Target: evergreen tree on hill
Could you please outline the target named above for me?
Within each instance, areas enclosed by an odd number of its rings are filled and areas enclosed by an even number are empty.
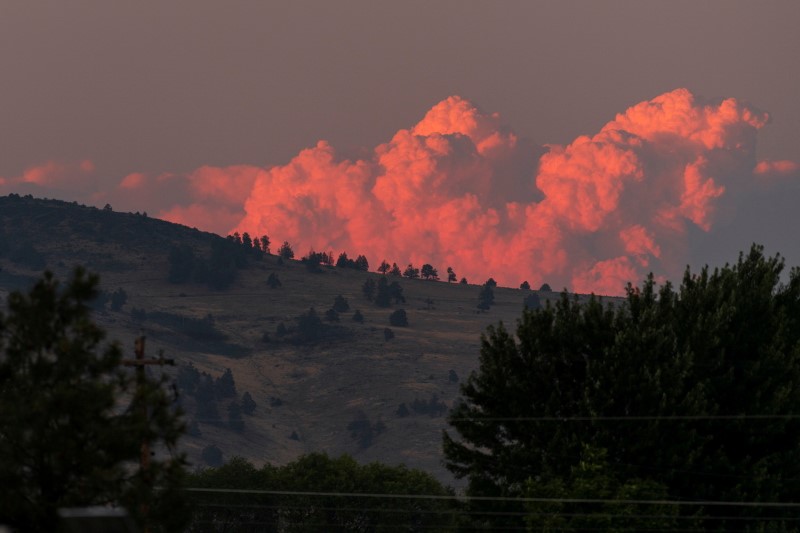
[[[285,260],[294,258],[294,252],[291,246],[288,242],[289,241],[285,241],[278,250],[278,254],[280,258]]]

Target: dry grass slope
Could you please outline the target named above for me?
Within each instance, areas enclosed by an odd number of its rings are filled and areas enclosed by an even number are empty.
[[[444,415],[418,414],[410,408],[415,400],[429,401],[434,395],[449,407],[458,398],[458,383],[453,378],[463,379],[477,366],[481,331],[500,321],[513,327],[529,291],[496,287],[495,303],[487,313],[477,312],[478,286],[396,278],[403,288],[407,303],[381,309],[364,297],[361,287],[369,276],[377,281],[381,274],[326,267],[314,274],[298,261],[281,262],[269,255],[240,271],[236,283],[222,292],[199,284],[168,284],[168,249],[179,242],[206,254],[214,235],[140,215],[105,211],[58,201],[3,197],[0,201],[0,295],[30,282],[44,266],[12,260],[12,252],[29,243],[39,252],[46,267],[64,277],[78,263],[100,274],[104,290],[125,289],[129,300],[119,313],[107,310],[97,314],[98,321],[127,349],[141,332],[148,336],[147,352],[153,356],[159,351],[217,377],[230,367],[239,395],[247,390],[258,405],[253,415],[245,415],[244,433],[199,420],[201,435],[183,440],[192,462],[202,467],[201,449],[215,443],[228,459],[236,454],[257,463],[283,464],[306,452],[350,453],[361,461],[377,460],[391,464],[402,463],[427,470],[446,482],[453,482],[441,464],[441,432],[446,426]],[[349,334],[303,345],[278,340],[275,332],[280,323],[293,327],[295,318],[313,306],[323,319],[338,294],[347,298],[351,310],[341,313],[338,325]],[[202,319],[212,314],[215,328],[227,337],[225,341],[200,341],[175,327],[174,321],[134,320],[131,309]],[[353,436],[347,425],[365,417],[376,431],[367,447]],[[391,313],[398,308],[406,309],[410,327],[392,327],[395,337],[388,341],[383,337]],[[273,289],[265,282],[272,272],[278,276],[283,286]],[[409,416],[397,416],[398,407],[404,403],[411,411]],[[351,320],[356,308],[365,316],[362,324]],[[542,301],[558,298],[557,293],[539,293]],[[191,414],[194,401],[184,395],[185,406]],[[219,402],[220,413],[226,418],[226,402]],[[371,258],[375,269],[381,258]],[[447,265],[436,265],[443,273]],[[361,251],[348,250],[352,257]],[[266,332],[272,341],[262,340]]]

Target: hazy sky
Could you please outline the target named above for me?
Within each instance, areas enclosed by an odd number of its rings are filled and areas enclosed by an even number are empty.
[[[63,174],[58,185],[41,191],[90,202],[84,188],[113,189],[130,175],[188,174],[205,165],[220,167],[285,165],[300,151],[326,139],[340,158],[370,158],[376,146],[390,141],[397,131],[414,127],[434,105],[452,95],[459,95],[487,114],[498,113],[500,122],[533,146],[570,143],[581,134],[591,136],[629,107],[682,87],[703,101],[714,102],[731,97],[755,110],[768,111],[771,123],[758,130],[756,160],[800,161],[800,72],[796,63],[800,53],[800,1],[484,1],[224,1],[191,0],[167,2],[1,2],[0,11],[0,177],[30,185],[36,179],[18,179],[33,168],[49,165]],[[736,205],[736,214],[722,217],[713,231],[688,240],[691,262],[734,258],[730,255],[756,239],[800,262],[800,248],[796,241],[798,187],[785,177],[779,193],[751,190],[753,209]],[[145,205],[137,206],[109,193],[126,210],[159,210]]]

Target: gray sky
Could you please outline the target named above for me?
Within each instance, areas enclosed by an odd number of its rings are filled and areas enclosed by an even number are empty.
[[[132,173],[189,172],[203,165],[283,165],[301,150],[325,138],[344,156],[359,155],[390,139],[397,130],[413,126],[437,101],[458,94],[490,113],[497,112],[518,135],[536,144],[567,144],[580,134],[591,135],[629,106],[682,86],[705,98],[735,97],[771,114],[771,123],[758,133],[758,159],[800,161],[800,72],[796,64],[800,51],[800,2],[792,1],[466,1],[224,1],[193,0],[168,2],[40,1],[0,3],[0,176],[18,176],[27,168],[49,162],[93,161],[99,189]],[[775,213],[742,212],[736,224],[757,229],[761,220],[775,219]],[[773,243],[791,256],[794,243]],[[773,227],[761,241],[778,238]],[[729,245],[738,250],[750,244],[737,241]]]
[[[800,69],[796,68],[800,47],[800,3],[793,1],[622,1],[538,2],[410,1],[216,2],[193,0],[181,2],[3,2],[0,6],[0,118],[0,176],[16,175],[27,166],[50,160],[92,159],[102,173],[115,177],[134,171],[188,171],[204,164],[279,164],[321,138],[344,150],[386,142],[396,130],[413,125],[433,104],[452,94],[462,95],[489,112],[498,112],[515,131],[537,143],[567,143],[579,134],[590,134],[628,106],[681,86],[703,96],[742,98],[771,113],[774,122],[760,134],[759,157],[800,160]]]

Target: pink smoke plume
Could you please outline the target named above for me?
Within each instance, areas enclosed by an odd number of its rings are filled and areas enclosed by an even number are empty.
[[[580,136],[567,145],[533,146],[505,126],[499,115],[486,113],[459,96],[450,96],[430,109],[418,124],[400,131],[361,160],[344,159],[325,141],[302,151],[285,165],[262,168],[257,166],[201,167],[186,175],[133,173],[122,178],[115,189],[97,191],[93,165],[89,161],[68,165],[49,163],[28,169],[20,176],[0,179],[0,191],[23,186],[32,191],[70,183],[85,183],[89,201],[138,211],[147,205],[152,215],[222,234],[235,231],[269,235],[273,242],[289,241],[300,255],[309,250],[366,255],[375,268],[383,259],[401,265],[430,263],[442,271],[449,266],[476,284],[493,276],[501,285],[515,286],[525,279],[534,286],[546,282],[558,289],[616,295],[651,271],[662,277],[677,277],[685,264],[690,234],[708,232],[752,190],[799,176],[800,165],[792,161],[756,161],[756,132],[768,123],[768,115],[734,98],[703,102],[686,89],[677,89],[633,106],[618,115],[592,136]]]
[[[369,159],[353,161],[338,157],[333,147],[324,142],[303,151],[287,164],[260,171],[244,204],[245,215],[233,229],[272,236],[275,241],[289,240],[300,252],[310,248],[364,254],[374,261],[452,266],[458,274],[480,283],[490,276],[511,287],[524,280],[570,287],[573,291],[620,294],[628,281],[636,283],[649,271],[682,263],[671,255],[690,225],[709,232],[720,199],[762,167],[781,172],[789,163],[755,166],[755,133],[768,122],[768,115],[731,98],[715,103],[700,103],[688,90],[678,89],[634,106],[616,117],[593,136],[581,136],[567,146],[550,146],[540,158],[531,157],[535,150],[502,125],[498,114],[485,114],[468,101],[454,95],[437,104],[414,127],[398,131],[390,141],[377,147]]]

